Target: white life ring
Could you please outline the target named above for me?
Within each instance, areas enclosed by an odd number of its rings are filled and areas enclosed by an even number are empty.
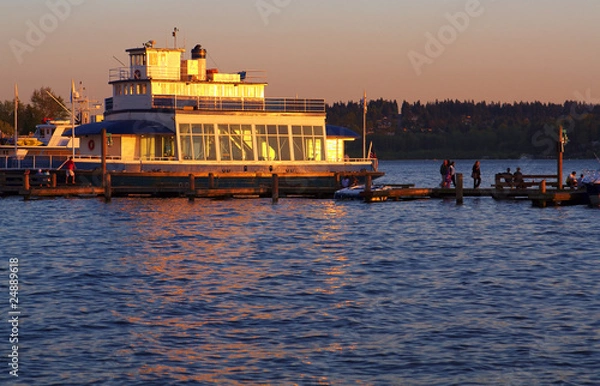
[[[89,150],[92,151],[94,150],[95,146],[95,144],[94,140],[89,140],[88,145]]]

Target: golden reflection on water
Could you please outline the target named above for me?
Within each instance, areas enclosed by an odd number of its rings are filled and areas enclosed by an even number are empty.
[[[285,343],[263,343],[271,338],[263,326],[278,328],[282,322],[316,318],[301,307],[290,308],[279,296],[274,304],[268,302],[248,303],[256,295],[273,295],[274,288],[265,289],[261,280],[302,274],[274,259],[253,260],[258,238],[269,239],[269,231],[275,243],[262,248],[278,255],[293,256],[297,248],[315,248],[311,245],[277,245],[277,226],[272,223],[280,218],[282,210],[289,214],[287,221],[293,222],[297,216],[317,224],[319,250],[315,250],[313,265],[322,268],[311,289],[302,288],[303,293],[334,296],[346,282],[348,258],[339,247],[339,221],[348,215],[346,208],[327,201],[318,201],[317,205],[294,202],[288,208],[264,204],[264,199],[257,202],[233,200],[224,203],[199,200],[191,203],[186,200],[124,200],[125,212],[139,214],[132,220],[139,231],[140,239],[131,241],[143,255],[121,259],[123,264],[134,265],[146,282],[140,284],[132,295],[138,302],[129,302],[127,315],[114,311],[114,316],[131,324],[134,332],[136,326],[143,326],[140,331],[131,333],[130,349],[121,351],[120,355],[129,356],[139,352],[148,352],[165,358],[169,363],[182,363],[175,367],[147,363],[137,370],[142,377],[155,378],[173,376],[180,381],[222,382],[225,378],[230,385],[232,376],[260,371],[260,362],[276,359],[284,360],[290,356]],[[337,342],[312,348],[308,345],[302,357],[307,358],[314,352],[337,352],[354,349],[352,344],[347,345]],[[184,317],[168,314],[183,306],[199,308],[195,316],[189,307],[183,313]],[[337,309],[356,306],[357,301],[343,301],[329,306]],[[189,368],[196,368],[199,363],[208,369],[204,374],[192,374]],[[303,267],[303,258],[291,257],[296,267]],[[153,315],[145,315],[144,304],[152,304]],[[245,323],[246,329],[231,328],[233,323]],[[319,311],[322,316],[330,316],[325,309]],[[183,339],[187,342],[178,347],[176,342]],[[326,377],[317,381],[328,385]],[[314,243],[316,239],[305,238]],[[315,232],[309,228],[304,232]],[[157,333],[148,332],[156,328]]]

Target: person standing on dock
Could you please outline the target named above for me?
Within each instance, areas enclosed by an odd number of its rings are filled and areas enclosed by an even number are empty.
[[[471,176],[473,179],[473,188],[476,189],[480,186],[481,182],[481,176],[480,161],[476,160],[472,168],[472,172]]]
[[[451,161],[449,165],[448,174],[449,172],[451,182],[453,187],[456,187],[456,175],[455,162],[453,161]]]
[[[63,165],[65,166],[66,174],[66,178],[65,183],[68,184],[69,182],[69,178],[70,176],[72,180],[72,184],[75,184],[75,173],[74,171],[76,167],[72,156],[66,161],[67,162]]]
[[[450,161],[446,159],[446,161],[445,159],[440,167],[440,172],[442,180],[440,186],[441,187],[445,187],[447,174],[448,174],[449,162]]]

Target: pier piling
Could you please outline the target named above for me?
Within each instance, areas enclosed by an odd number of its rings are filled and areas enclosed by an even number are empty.
[[[463,198],[464,193],[463,192],[463,174],[461,173],[457,173],[456,176],[456,185],[455,189],[456,197],[456,204],[458,205],[462,205],[464,201]]]
[[[278,202],[279,194],[279,179],[277,174],[273,174],[272,177],[272,200],[273,204],[277,203]]]
[[[189,201],[194,201],[196,193],[195,184],[195,177],[193,174],[189,174],[189,191],[188,195]]]

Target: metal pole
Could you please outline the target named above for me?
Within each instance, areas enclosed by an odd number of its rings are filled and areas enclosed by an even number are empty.
[[[560,190],[563,188],[562,178],[563,172],[563,155],[564,145],[563,130],[562,126],[559,125],[558,141],[558,145],[557,170],[557,174],[558,182],[557,189]]]
[[[363,154],[362,158],[364,159],[367,158],[366,151],[366,120],[367,106],[366,95],[366,91],[365,89],[363,96],[363,150]]]
[[[14,117],[14,140],[15,160],[16,160],[18,156],[18,106],[19,102],[18,95],[18,87],[16,83],[15,84],[15,101],[14,106],[15,104]],[[20,166],[20,160],[19,162],[19,168]]]

